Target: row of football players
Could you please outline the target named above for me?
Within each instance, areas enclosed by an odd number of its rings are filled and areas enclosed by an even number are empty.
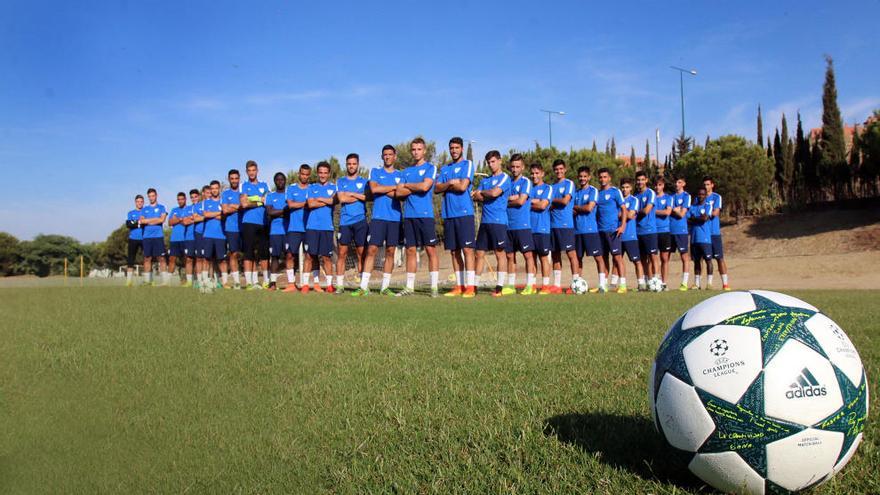
[[[331,167],[325,161],[317,164],[313,181],[311,166],[301,165],[295,184],[287,185],[284,173],[274,174],[274,191],[258,178],[259,168],[252,160],[246,164],[247,180],[242,184],[238,170],[228,171],[229,188],[222,192],[219,180],[191,193],[189,206],[184,192],[177,195],[178,206],[166,212],[153,189],[148,190],[149,206],[139,195],[128,217],[130,266],[139,247],[144,251],[145,282],[152,283],[152,262],[158,262],[166,284],[179,258],[185,259],[188,286],[194,282],[204,288],[240,286],[239,257],[243,254],[245,289],[276,288],[282,264],[286,266],[288,284],[284,290],[344,292],[344,268],[350,245],[355,247],[360,281],[352,296],[370,295],[371,269],[380,248],[385,258],[379,294],[405,296],[415,293],[418,248],[423,248],[428,259],[431,296],[439,296],[439,263],[433,196],[440,195],[445,247],[450,253],[456,281],[448,296],[474,297],[489,253],[494,253],[497,262],[495,296],[516,294],[516,253],[524,258],[526,279],[521,295],[585,291],[583,257],[594,258],[599,280],[592,292],[627,292],[625,254],[634,265],[639,290],[665,290],[670,253],[677,251],[681,257],[683,275],[679,290],[688,290],[690,253],[693,257],[696,288],[700,287],[701,260],[706,268],[708,286],[712,286],[712,259],[717,261],[724,289],[729,289],[718,218],[722,204],[711,177],[705,178],[693,203],[682,178],[676,180],[674,194],[667,194],[664,179],[656,178],[652,188],[643,171],[613,187],[610,170],[597,170],[599,188],[592,186],[589,167],[578,167],[577,184],[566,178],[567,166],[563,160],[553,162],[554,184],[545,183],[543,166],[534,164],[527,168],[521,155],[512,155],[506,173],[498,150],[485,154],[490,173],[474,187],[474,165],[463,157],[462,139],[455,137],[448,142],[452,162],[438,169],[425,160],[425,142],[417,138],[410,144],[414,163],[399,170],[395,148],[387,144],[382,150],[382,166],[370,170],[369,178],[362,178],[359,157],[355,153],[346,156],[345,175],[331,182]],[[406,284],[398,293],[389,289],[395,251],[401,243],[406,253]],[[562,262],[567,257],[573,280],[568,289],[562,289]],[[298,288],[293,284],[301,246],[306,254]],[[163,228],[166,218],[171,229],[170,250],[165,249]],[[482,204],[479,230],[475,230],[475,201]],[[334,208],[339,205],[339,232],[334,229]],[[326,278],[324,288],[318,282],[321,265]],[[371,219],[367,222],[367,202],[372,202]],[[536,281],[539,268],[543,277],[539,289]],[[212,280],[211,272],[220,273],[220,280]]]

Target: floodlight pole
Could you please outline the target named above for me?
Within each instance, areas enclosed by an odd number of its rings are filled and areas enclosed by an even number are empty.
[[[552,115],[555,114],[562,116],[567,112],[563,111],[550,110],[540,109],[541,112],[547,113],[548,117],[549,146],[552,148]]]
[[[683,80],[683,74],[687,73],[695,77],[697,73],[695,69],[686,69],[675,66],[670,66],[670,68],[679,72],[680,78],[680,86],[681,108],[682,131],[681,134],[683,140],[686,135],[685,132],[685,112],[684,103]]]

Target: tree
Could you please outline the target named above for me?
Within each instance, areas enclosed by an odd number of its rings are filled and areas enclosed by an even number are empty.
[[[880,175],[880,110],[875,110],[872,117],[865,126],[860,138],[859,148],[862,154],[862,164],[860,168],[860,177],[864,187],[869,195],[876,196],[878,192],[878,175]]]
[[[592,144],[592,146],[591,151],[595,153],[596,151],[597,153],[597,147],[595,139],[593,139]]]
[[[767,144],[766,151],[768,158],[772,158],[773,156],[773,146],[770,137],[768,136],[767,140]]]
[[[673,163],[677,162],[677,160],[691,151],[693,147],[694,138],[681,135],[674,140],[673,147]]]
[[[127,251],[129,230],[125,225],[121,225],[109,234],[106,240],[98,245],[95,262],[99,266],[106,267],[114,270],[127,264]],[[135,261],[136,264],[142,264],[142,254],[139,252]]]
[[[707,147],[708,147],[710,140],[710,135],[707,134],[704,144],[704,148]]]
[[[763,127],[761,109],[760,103],[758,106],[757,123],[757,142],[758,146],[763,147]]]
[[[795,183],[799,198],[802,201],[809,198],[811,189],[817,186],[815,173],[810,167],[811,160],[809,143],[805,138],[800,114],[798,111],[797,118],[797,125],[795,143],[794,158],[796,178]]]
[[[466,153],[466,159],[471,162],[473,163],[474,158],[473,156],[472,143],[468,140],[468,145]]]
[[[848,164],[851,172],[851,176],[855,179],[858,179],[861,184],[861,149],[859,131],[858,126],[854,124],[853,129],[854,129],[850,151]],[[858,194],[864,195],[863,188],[860,183]]]
[[[774,177],[775,189],[781,199],[784,195],[783,193],[784,183],[783,161],[782,154],[783,150],[782,149],[779,129],[776,128],[773,143]]]
[[[635,153],[634,148],[635,147],[631,146],[631,152],[629,162],[630,166],[633,170],[637,170],[637,162]]]
[[[4,232],[0,232],[0,275],[7,276],[15,274],[21,258],[20,245],[19,239],[8,233]]]
[[[765,208],[769,184],[773,177],[773,160],[768,158],[760,147],[739,136],[727,135],[711,141],[707,148],[698,148],[681,157],[676,166],[679,171],[684,174],[689,184],[698,184],[703,176],[711,174],[718,186],[718,192],[724,196],[726,204],[731,206],[729,211],[734,215],[760,211]]]
[[[62,274],[65,259],[72,262],[79,259],[80,255],[87,256],[86,261],[90,268],[93,254],[75,239],[70,237],[58,235],[41,235],[36,236],[32,241],[21,242],[21,271],[26,274],[31,274],[43,277],[53,274]],[[70,267],[72,273],[78,272],[78,262],[76,267]]]
[[[791,201],[794,175],[794,154],[788,129],[787,120],[783,112],[781,126],[781,136],[782,176],[782,194],[781,198],[785,201]]]
[[[646,139],[645,154],[643,161],[643,169],[648,170],[652,170],[652,164],[650,152],[650,145],[649,140]]]
[[[610,156],[611,154],[608,140],[606,140],[605,149],[604,153],[606,156]]]
[[[617,150],[614,136],[612,136],[611,140],[611,144],[610,153],[611,157],[616,159],[617,157]]]
[[[819,147],[822,151],[822,169],[828,172],[833,181],[835,199],[841,199],[850,176],[849,169],[845,157],[845,146],[843,124],[838,103],[833,60],[830,56],[826,56],[826,68],[825,81],[823,87],[823,95],[822,134]]]

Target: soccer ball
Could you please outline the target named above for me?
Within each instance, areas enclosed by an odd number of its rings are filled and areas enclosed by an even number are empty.
[[[712,297],[691,308],[672,325],[660,345],[649,377],[649,398],[655,426],[669,444],[689,456],[689,470],[707,483],[724,492],[759,494],[774,491],[797,491],[820,484],[839,472],[853,456],[862,438],[868,410],[868,382],[858,352],[840,327],[816,308],[796,298],[775,292],[757,290],[746,292],[731,292]]]
[[[584,278],[578,277],[580,278],[573,279],[571,285],[571,289],[574,294],[586,294],[589,289],[588,282]]]

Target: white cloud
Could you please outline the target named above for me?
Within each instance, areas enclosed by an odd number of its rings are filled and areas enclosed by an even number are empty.
[[[859,123],[864,122],[867,117],[876,109],[880,108],[880,97],[872,96],[854,101],[841,107],[842,117],[846,123],[858,122]]]

